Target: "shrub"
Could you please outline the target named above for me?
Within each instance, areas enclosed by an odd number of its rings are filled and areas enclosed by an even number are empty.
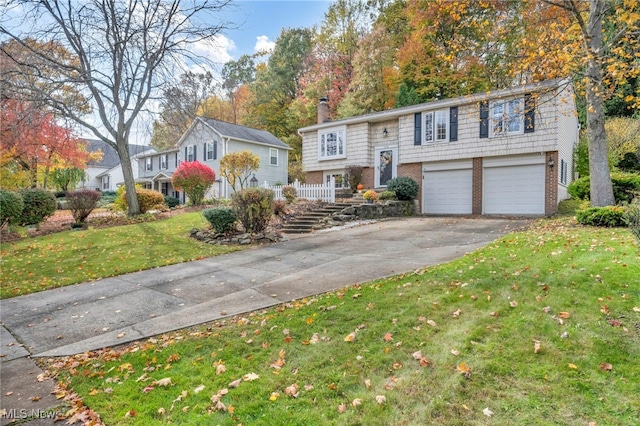
[[[415,199],[417,195],[419,190],[419,186],[414,180],[409,177],[399,177],[392,179],[387,182],[387,190],[395,192],[398,200],[403,200],[410,201]]]
[[[283,200],[275,200],[274,203],[274,214],[277,215],[281,215],[285,214],[286,210],[286,202]]]
[[[297,192],[294,186],[286,186],[282,188],[282,191],[283,195],[288,203],[293,203],[295,200],[297,196]]]
[[[172,182],[175,189],[180,190],[184,190],[192,205],[201,205],[206,193],[215,181],[216,177],[215,172],[208,166],[197,161],[191,162],[184,162],[179,165],[172,178]]]
[[[90,214],[96,207],[101,198],[101,194],[96,191],[88,189],[81,189],[67,193],[66,198],[66,205],[68,209],[70,209],[76,223],[80,224],[84,222]]]
[[[106,207],[115,202],[117,198],[117,194],[116,191],[104,191],[100,194],[102,194],[101,198],[98,203],[98,207],[101,208]]]
[[[219,233],[225,233],[233,230],[233,226],[237,219],[234,210],[230,208],[226,207],[216,207],[218,208],[205,209],[202,213],[205,218],[210,224],[215,231]]]
[[[361,184],[362,182],[363,167],[356,165],[348,165],[345,169],[347,175],[349,186],[354,193],[356,191],[358,184]]]
[[[18,223],[21,217],[24,205],[22,197],[19,193],[0,190],[0,228],[4,228],[8,224],[14,224]]]
[[[376,191],[372,190],[368,190],[363,194],[363,198],[366,200],[377,200],[379,196],[378,195]]]
[[[614,195],[616,203],[630,203],[640,190],[640,174],[626,173],[613,173],[611,177]],[[574,198],[588,200],[590,199],[590,183],[589,176],[584,176],[570,183],[567,189],[569,194]]]
[[[395,192],[394,191],[386,190],[379,194],[379,199],[382,200],[395,200],[397,197]]]
[[[35,188],[33,189],[23,190],[19,191],[24,203],[23,209],[19,223],[21,225],[36,225],[41,223],[49,217],[54,214],[57,206],[56,200],[53,194],[45,190]]]
[[[164,195],[158,191],[136,187],[136,192],[138,199],[141,214],[143,214],[159,205],[164,204]],[[114,203],[119,209],[124,211],[128,209],[125,190],[120,191],[120,188],[118,197]]]
[[[625,214],[625,221],[628,226],[635,237],[640,243],[640,201],[637,201],[629,205]]]
[[[580,211],[576,215],[576,219],[580,224],[593,226],[606,227],[618,227],[626,225],[625,216],[626,208],[618,206],[606,206],[604,207],[593,207]]]
[[[263,188],[249,188],[236,192],[232,195],[232,205],[238,219],[247,232],[260,232],[264,230],[268,224],[273,214],[273,191]]]
[[[164,198],[164,202],[169,208],[173,208],[179,205],[180,204],[180,200],[178,198],[171,196],[165,196]]]

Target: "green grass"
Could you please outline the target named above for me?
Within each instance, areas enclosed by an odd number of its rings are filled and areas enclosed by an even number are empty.
[[[13,243],[1,244],[0,297],[5,298],[131,272],[207,257],[239,249],[231,246],[215,246],[202,243],[188,237],[189,230],[193,228],[205,228],[208,224],[199,212],[179,214],[167,219],[124,226],[76,231],[67,231],[36,238],[28,238]]]
[[[513,425],[638,425],[640,419],[640,249],[628,229],[605,229],[577,226],[571,218],[537,220],[529,230],[511,234],[459,260],[453,262],[303,300],[196,328],[161,336],[121,348],[53,360],[47,368],[60,379],[69,394],[76,394],[109,425],[321,425]],[[251,372],[259,376],[256,380],[240,380]],[[157,384],[162,378],[171,378],[169,387]],[[295,383],[297,397],[286,394]],[[216,409],[218,398],[227,411]],[[387,399],[382,404],[375,401],[380,395]],[[237,388],[228,386],[239,379]]]

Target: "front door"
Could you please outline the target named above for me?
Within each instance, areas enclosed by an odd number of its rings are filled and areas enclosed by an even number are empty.
[[[376,148],[375,153],[375,188],[383,188],[387,186],[387,182],[392,179],[397,177],[397,157],[398,147],[387,147],[385,148]]]

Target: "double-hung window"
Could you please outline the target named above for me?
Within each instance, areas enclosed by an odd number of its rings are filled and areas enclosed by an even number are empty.
[[[331,129],[319,132],[319,144],[318,148],[319,152],[319,159],[324,160],[340,158],[344,158],[346,155],[346,132],[345,128],[339,128],[337,129]]]
[[[187,147],[186,160],[187,162],[191,162],[195,161],[195,145],[190,145],[188,146]]]
[[[270,148],[269,155],[269,164],[273,166],[277,166],[278,164],[278,150],[273,148]]]
[[[205,159],[206,161],[215,159],[215,150],[214,146],[215,142],[213,143],[205,143]]]
[[[414,140],[414,144],[418,145],[442,142],[457,141],[458,113],[458,107],[450,107],[452,108],[424,112],[415,114]]]
[[[524,123],[524,101],[521,97],[517,99],[504,100],[493,102],[491,108],[491,136],[514,134],[519,134],[523,133]]]
[[[161,170],[165,170],[168,169],[168,155],[166,154],[164,154],[160,156],[160,168]]]
[[[153,158],[151,157],[146,157],[145,160],[145,171],[152,171],[153,169]]]

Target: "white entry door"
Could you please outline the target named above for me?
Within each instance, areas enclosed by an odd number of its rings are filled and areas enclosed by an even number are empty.
[[[397,159],[398,147],[387,147],[385,148],[376,148],[374,160],[375,168],[375,188],[385,188],[388,181],[397,177]]]

